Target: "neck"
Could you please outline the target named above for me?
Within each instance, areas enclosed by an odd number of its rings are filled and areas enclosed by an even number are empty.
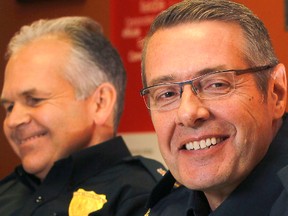
[[[223,201],[227,198],[229,194],[227,193],[222,192],[222,193],[218,191],[216,193],[210,192],[205,192],[205,195],[208,201],[210,207],[212,211],[213,211],[220,206]]]

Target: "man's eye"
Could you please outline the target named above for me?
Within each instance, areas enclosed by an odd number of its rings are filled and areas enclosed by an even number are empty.
[[[43,101],[43,98],[29,97],[27,97],[26,100],[27,104],[31,106],[32,106],[36,105],[42,101]]]
[[[171,87],[169,88],[162,88],[157,90],[154,95],[154,100],[158,101],[158,102],[174,99],[174,98],[178,98],[180,93],[178,89],[176,88]]]
[[[228,93],[231,89],[231,83],[229,81],[225,80],[214,80],[210,82],[202,83],[201,89],[202,87],[202,91],[209,93],[209,92],[213,93],[213,92],[217,93],[222,94]]]
[[[230,86],[230,84],[226,82],[216,82],[211,84],[210,84],[209,88],[219,88],[217,89],[222,88],[220,89],[226,88]]]
[[[14,103],[3,103],[3,107],[6,113],[7,114],[11,113],[14,107]]]
[[[159,98],[168,98],[172,97],[176,95],[178,95],[177,92],[168,91],[164,93],[160,95],[159,94]]]
[[[11,104],[10,104],[7,106],[5,106],[5,109],[7,113],[11,113],[13,109],[14,105],[12,102]]]

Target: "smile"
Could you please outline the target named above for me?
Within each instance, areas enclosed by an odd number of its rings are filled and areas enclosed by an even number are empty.
[[[46,135],[46,133],[40,133],[42,134],[38,134],[36,135],[30,136],[24,139],[20,139],[19,142],[21,144],[25,143],[26,142],[30,141],[34,139],[39,138]]]
[[[210,148],[212,146],[214,146],[223,141],[226,138],[221,138],[211,137],[213,138],[208,138],[197,141],[189,142],[183,146],[183,149],[190,150],[196,150]]]

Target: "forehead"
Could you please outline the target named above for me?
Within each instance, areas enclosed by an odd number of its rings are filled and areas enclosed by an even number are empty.
[[[147,46],[145,69],[146,78],[148,86],[152,84],[154,79],[155,80],[161,79],[162,76],[171,77],[177,81],[186,79],[196,76],[197,71],[201,71],[215,68],[220,69],[229,69],[240,68],[246,66],[241,48],[245,45],[242,29],[237,24],[214,21],[205,21],[203,22],[189,23],[177,25],[178,26],[157,30],[151,38]]]
[[[20,48],[15,54],[11,56],[6,66],[5,70],[5,74],[2,94],[7,94],[11,92],[18,91],[25,91],[28,89],[35,89],[47,87],[52,88],[57,88],[58,85],[62,85],[66,82],[63,78],[63,72],[65,69],[65,65],[67,62],[69,54],[70,46],[67,42],[55,39],[56,38],[43,38],[32,42]]]

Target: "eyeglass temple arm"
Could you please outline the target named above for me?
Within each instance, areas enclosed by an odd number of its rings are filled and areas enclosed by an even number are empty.
[[[236,74],[239,75],[247,73],[256,72],[257,72],[270,69],[274,67],[276,65],[264,65],[266,66],[262,66],[251,68],[240,70],[235,70]]]

